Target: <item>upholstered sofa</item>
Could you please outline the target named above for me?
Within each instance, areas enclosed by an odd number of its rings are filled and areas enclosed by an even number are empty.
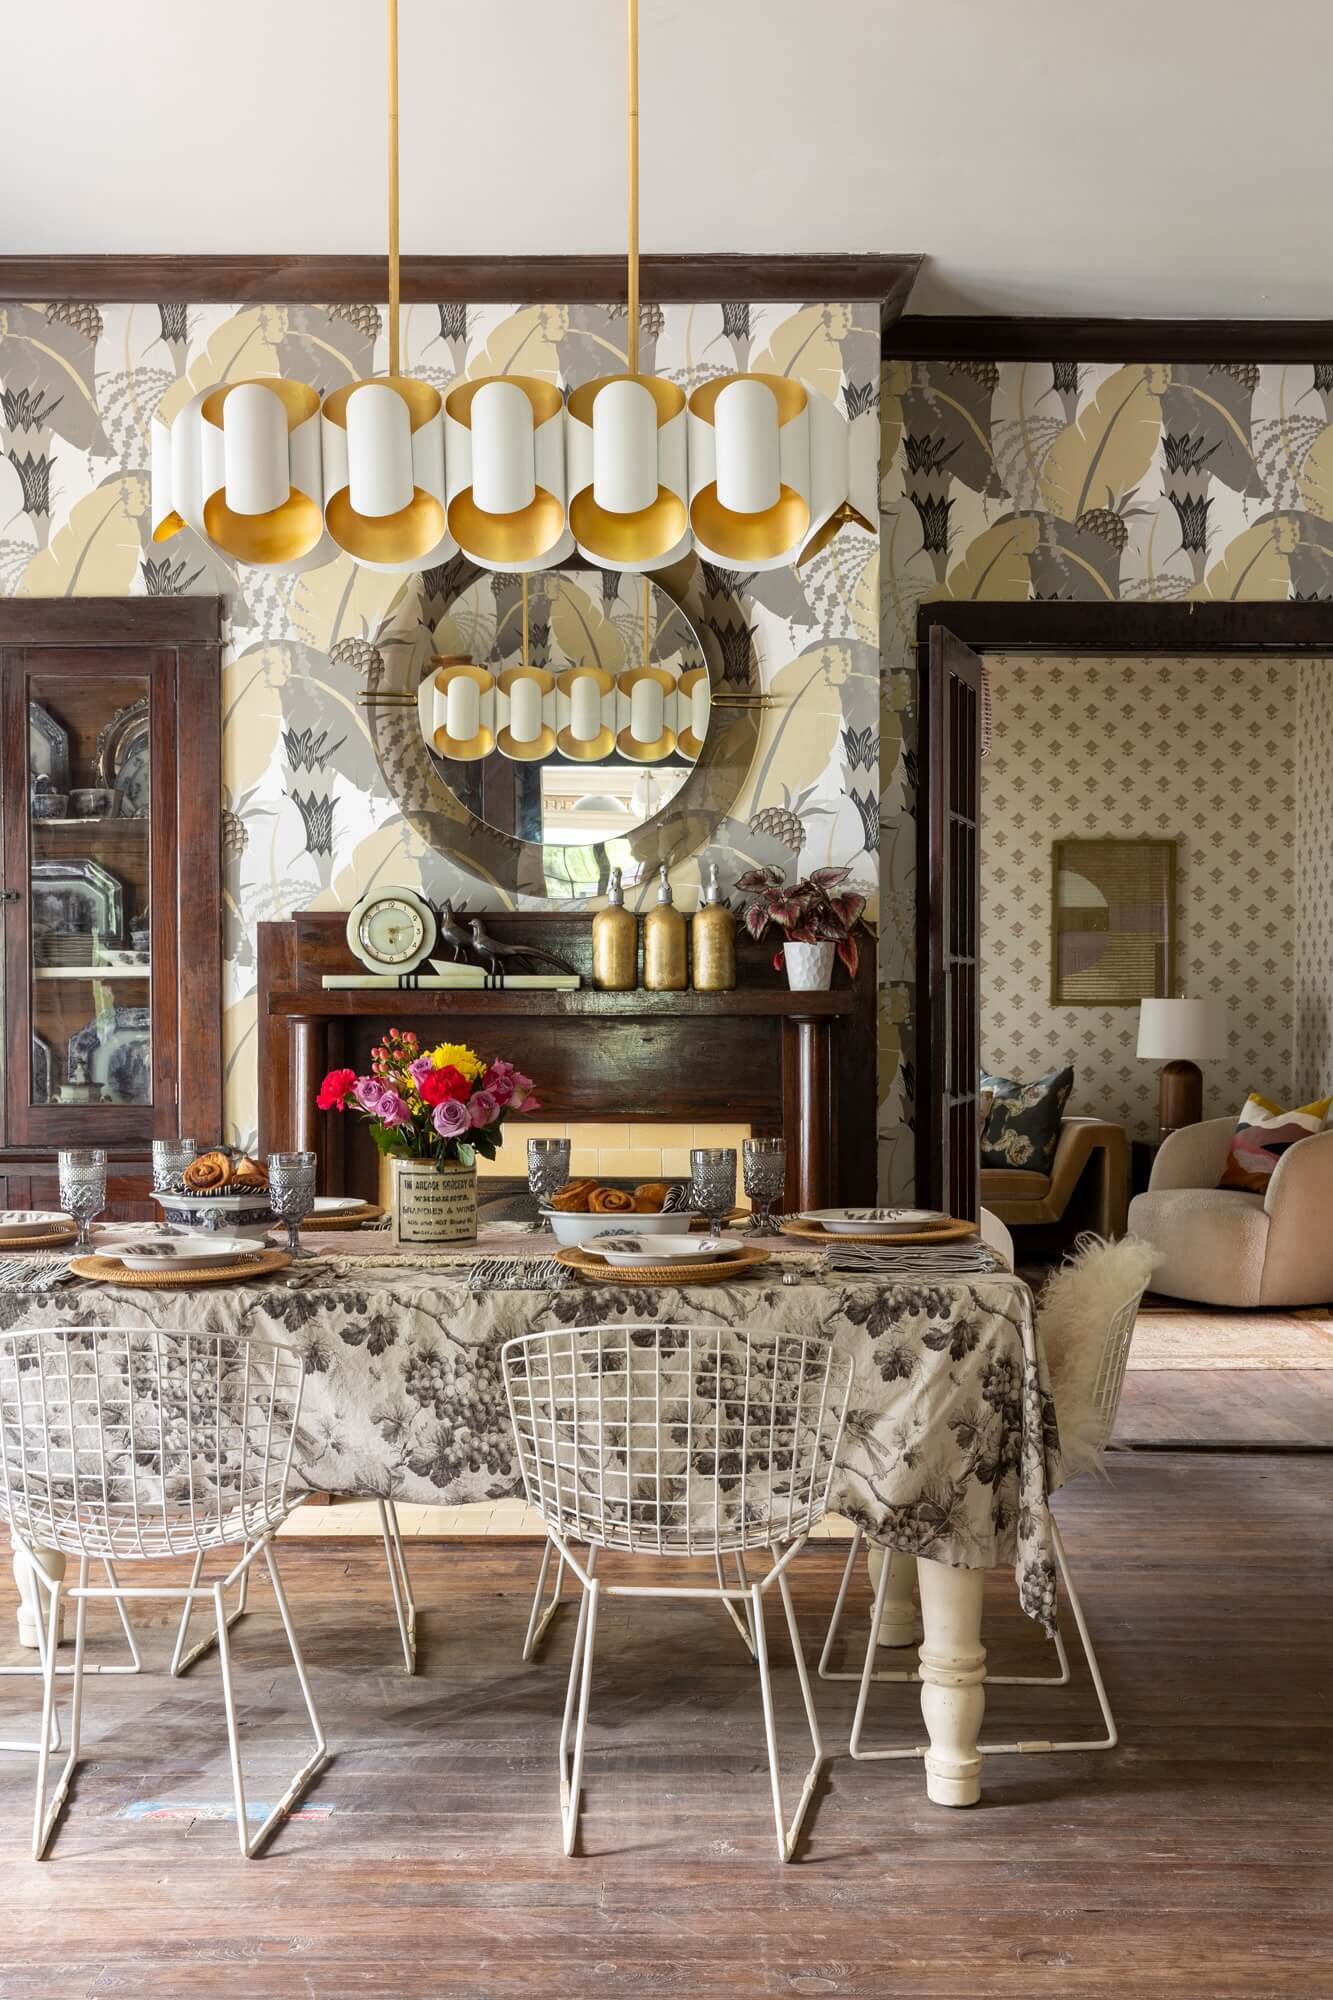
[[[1129,1230],[1152,1241],[1165,1254],[1152,1279],[1152,1290],[1174,1297],[1230,1307],[1290,1307],[1333,1302],[1333,1130],[1317,1133],[1290,1147],[1276,1165],[1264,1194],[1218,1188],[1236,1123],[1232,1116],[1183,1127],[1170,1135],[1156,1154],[1148,1191],[1134,1198],[1129,1210]]]
[[[1009,1227],[1060,1223],[1079,1192],[1079,1223],[1110,1239],[1124,1235],[1128,1194],[1128,1145],[1122,1127],[1096,1118],[1064,1117],[1050,1175],[1014,1168],[982,1167],[980,1177],[981,1204]]]

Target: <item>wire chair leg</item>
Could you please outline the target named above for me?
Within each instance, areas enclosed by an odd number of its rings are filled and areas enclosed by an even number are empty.
[[[595,1576],[596,1548],[590,1551],[588,1584],[583,1587],[559,1745],[560,1796],[563,1850],[567,1857],[573,1854],[581,1808],[582,1776],[600,1587]],[[572,1765],[569,1754],[570,1727],[574,1728]],[[574,1716],[577,1695],[577,1723]]]
[[[57,1673],[56,1662],[63,1585],[58,1581],[52,1589],[46,1637],[42,1731],[38,1766],[32,1847],[33,1859],[43,1859],[56,1824],[66,1800],[79,1758],[87,1600],[83,1592],[87,1586],[88,1558],[80,1557],[76,1615],[69,1750],[52,1798],[47,1799],[49,1764],[54,1718],[54,1696]]]
[[[252,1835],[249,1829],[234,1693],[228,1617],[221,1582],[213,1585],[214,1613],[227,1728],[239,1846],[243,1858],[254,1858],[327,1760],[327,1748],[270,1543],[266,1539],[263,1550],[283,1627],[289,1644],[316,1744],[314,1753],[296,1773],[284,1793]]]
[[[128,1663],[114,1664],[84,1661],[84,1674],[133,1675],[142,1672],[142,1662],[132,1624],[124,1600],[117,1594],[113,1600],[131,1657]],[[38,1646],[38,1662],[36,1666],[0,1665],[0,1677],[45,1679],[45,1656],[48,1633],[45,1619],[39,1617],[36,1623]],[[35,1742],[0,1740],[0,1752],[36,1753],[39,1747]],[[102,1566],[111,1590],[118,1591],[119,1586],[115,1567],[109,1559],[103,1559]],[[50,1750],[57,1751],[62,1741],[58,1710],[53,1717],[53,1734]],[[56,1676],[73,1675],[74,1666],[56,1661]]]
[[[787,1573],[782,1569],[778,1575],[778,1583],[814,1753],[795,1812],[786,1830],[783,1859],[789,1860],[794,1850],[825,1759],[824,1748]]]
[[[194,1600],[188,1596],[184,1600],[181,1620],[169,1670],[173,1677],[181,1677],[218,1643],[216,1631],[210,1631],[186,1652],[185,1644],[191,1620]],[[237,1605],[225,1616],[228,1631],[246,1614],[248,1603],[249,1573],[248,1567],[239,1579]],[[191,1590],[198,1588],[204,1561],[203,1551],[196,1555],[190,1582]]]
[[[405,1672],[410,1676],[417,1672],[417,1649],[416,1632],[417,1610],[406,1562],[395,1504],[392,1499],[380,1499],[378,1507],[395,1613],[403,1654]]]
[[[845,1603],[856,1561],[862,1545],[863,1535],[861,1528],[856,1525],[821,1653],[817,1671],[823,1680],[858,1680],[861,1674],[848,1670],[830,1671],[828,1663],[839,1632]]]
[[[744,1601],[745,1615],[743,1619],[730,1596],[724,1594],[719,1597],[720,1604],[739,1634],[751,1658],[755,1658],[755,1646],[748,1580],[745,1576],[742,1559],[737,1551],[735,1562],[740,1587],[748,1593]],[[714,1559],[719,1592],[724,1593],[728,1591],[721,1552],[715,1550]]]
[[[563,1584],[566,1566],[564,1556],[559,1557],[553,1594],[543,1609],[543,1598],[553,1545],[548,1539],[544,1546],[521,1656],[525,1662],[533,1659],[551,1623],[563,1602]]]

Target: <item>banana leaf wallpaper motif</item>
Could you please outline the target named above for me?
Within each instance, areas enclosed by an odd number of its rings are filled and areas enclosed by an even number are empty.
[[[256,1131],[255,924],[304,908],[346,909],[375,881],[400,882],[483,909],[506,898],[425,847],[402,817],[382,778],[358,699],[397,648],[428,658],[449,579],[444,570],[397,578],[357,567],[346,557],[297,577],[235,568],[189,532],[155,547],[149,536],[149,421],[209,384],[277,373],[327,391],[385,367],[384,314],[374,306],[53,304],[0,304],[0,593],[44,596],[221,593],[229,609],[223,677],[226,1136],[248,1144]],[[846,530],[803,569],[705,578],[705,596],[729,607],[720,645],[753,656],[757,682],[773,696],[747,783],[712,847],[674,871],[680,901],[692,908],[703,864],[716,857],[724,889],[756,861],[803,868],[850,863],[853,883],[874,902],[878,875],[879,545],[874,535]],[[877,313],[866,304],[643,306],[640,362],[689,388],[733,368],[786,374],[855,410],[872,406],[880,369]],[[403,309],[404,367],[444,390],[459,379],[518,371],[570,386],[625,366],[625,307],[443,304]]]
[[[931,601],[1053,599],[1168,602],[1333,598],[1333,362],[1300,365],[888,361],[881,368],[883,644],[881,914],[884,997],[881,1042],[881,1184],[886,1194],[903,1195],[912,1188],[912,913],[914,905],[913,730],[917,610]]]

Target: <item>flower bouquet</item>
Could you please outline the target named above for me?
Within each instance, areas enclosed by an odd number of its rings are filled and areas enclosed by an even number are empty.
[[[532,1080],[502,1058],[486,1062],[465,1045],[444,1043],[425,1051],[413,1032],[391,1029],[372,1051],[369,1076],[344,1067],[328,1073],[316,1098],[321,1110],[353,1110],[363,1115],[376,1148],[393,1162],[393,1240],[404,1245],[470,1240],[476,1235],[475,1169],[477,1154],[492,1160],[502,1142],[504,1123],[511,1114],[535,1112],[541,1107]]]

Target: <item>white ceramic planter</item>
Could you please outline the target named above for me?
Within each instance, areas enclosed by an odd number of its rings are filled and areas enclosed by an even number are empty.
[[[787,942],[784,947],[784,958],[790,989],[802,991],[826,990],[830,988],[836,948],[833,943],[807,943]]]
[[[394,1158],[392,1162],[392,1207],[391,1240],[395,1246],[426,1248],[476,1240],[477,1232],[476,1167],[449,1161],[441,1166],[418,1160]]]

